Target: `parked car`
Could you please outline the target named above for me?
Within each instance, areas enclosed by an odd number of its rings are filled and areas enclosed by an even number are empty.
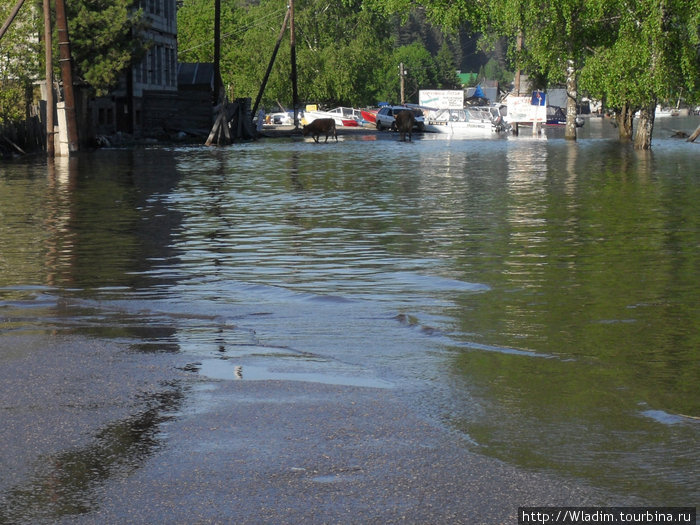
[[[293,111],[288,111],[286,112],[282,112],[270,114],[270,118],[271,124],[280,125],[294,125],[294,116]]]
[[[412,110],[416,118],[415,128],[423,132],[424,124],[424,117],[422,111],[417,108],[413,108],[405,106],[383,106],[378,112],[376,116],[376,127],[378,130],[387,129],[395,130],[395,115],[401,111],[408,110]]]

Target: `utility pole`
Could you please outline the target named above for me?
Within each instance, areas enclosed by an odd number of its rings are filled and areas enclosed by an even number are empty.
[[[70,44],[64,0],[55,0],[57,33],[58,34],[59,58],[62,76],[68,141],[69,153],[76,152],[79,148],[75,101],[72,76],[72,61],[71,57]]]
[[[291,69],[292,67],[291,75],[293,95],[293,102],[294,124],[295,129],[299,129],[299,123],[297,110],[298,104],[297,72],[296,54],[295,35],[294,10],[294,0],[289,0],[290,24],[290,36],[291,58]]]
[[[522,30],[519,30],[516,40],[516,50],[518,54],[518,61],[514,77],[514,86],[515,96],[520,96],[521,78],[520,61],[520,57],[519,55],[522,49],[523,39],[523,34]]]
[[[221,0],[215,0],[214,34],[214,87],[217,104],[223,103],[224,99],[222,89],[220,71],[220,49],[221,45],[220,40],[220,20]]]
[[[401,62],[399,65],[400,87],[400,101],[402,105],[405,104],[405,83],[404,81],[408,71],[404,69],[404,64]]]
[[[46,141],[47,157],[53,158],[55,154],[54,135],[54,108],[53,85],[53,70],[52,47],[52,32],[51,23],[50,0],[43,0],[44,30],[45,60],[46,102]]]

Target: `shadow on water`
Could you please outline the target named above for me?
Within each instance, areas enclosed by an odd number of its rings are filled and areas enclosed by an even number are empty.
[[[148,399],[149,408],[141,413],[120,421],[113,422],[97,432],[91,443],[81,448],[38,459],[35,474],[26,482],[5,491],[0,508],[0,523],[50,522],[65,517],[88,513],[99,508],[99,500],[95,492],[100,484],[115,476],[125,476],[137,468],[161,446],[158,437],[160,425],[174,417],[184,397],[182,387],[172,384],[169,388]]]

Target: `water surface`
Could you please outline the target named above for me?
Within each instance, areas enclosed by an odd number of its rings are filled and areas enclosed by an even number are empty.
[[[576,144],[563,140],[561,130],[548,130],[546,140],[529,137],[454,141],[429,136],[403,144],[392,134],[344,136],[338,144],[317,144],[300,138],[267,140],[221,148],[173,147],[96,151],[47,167],[44,161],[21,161],[0,165],[0,364],[18,349],[3,346],[2,334],[73,333],[122,341],[138,352],[177,352],[189,357],[192,372],[234,380],[281,379],[404,389],[418,410],[467,437],[475,449],[514,464],[553,472],[657,505],[694,505],[698,500],[700,297],[700,145],[673,140],[658,121],[653,152],[636,152],[617,143],[609,123],[595,119],[586,123]],[[672,127],[695,128],[697,118],[673,121]]]

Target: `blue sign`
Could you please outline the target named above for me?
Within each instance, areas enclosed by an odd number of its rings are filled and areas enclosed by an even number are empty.
[[[539,91],[533,91],[532,95],[531,104],[535,106],[545,106],[546,104],[546,95],[544,92],[537,90]]]

